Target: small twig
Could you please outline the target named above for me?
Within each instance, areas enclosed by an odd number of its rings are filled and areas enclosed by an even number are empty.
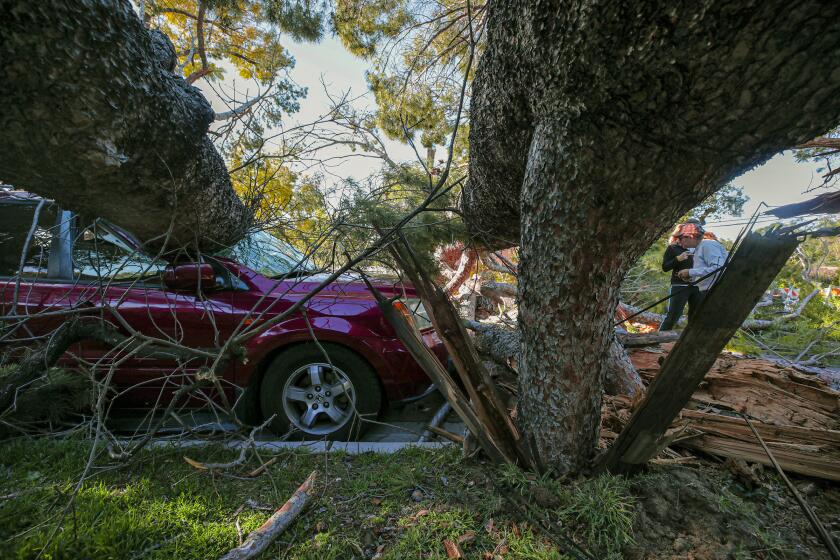
[[[274,414],[260,425],[253,428],[246,442],[242,445],[239,457],[232,461],[225,463],[203,463],[184,456],[184,460],[190,465],[200,470],[208,470],[212,471],[219,470],[224,470],[236,467],[243,464],[246,459],[248,450],[254,446],[255,438],[258,433],[274,420],[276,414]]]
[[[429,431],[434,433],[457,444],[464,444],[464,437],[458,434],[456,434],[439,427],[430,425],[428,428]]]
[[[258,476],[265,472],[268,468],[278,462],[279,457],[275,456],[259,466],[255,469],[245,475],[250,478],[253,478]]]
[[[42,198],[38,203],[34,211],[31,225],[24,243],[22,250],[13,293],[11,311],[11,315],[17,315],[17,310],[20,284],[23,276],[23,271],[31,242],[33,238],[38,225],[40,213],[45,204],[46,200]]]
[[[755,436],[758,440],[776,470],[798,503],[817,535],[827,548],[833,560],[840,560],[840,551],[833,539],[824,526],[793,484],[788,478],[770,450],[746,414],[740,413]]]
[[[243,537],[243,532],[240,523],[239,515],[237,515],[236,518],[235,523],[235,527],[237,531],[239,545],[241,546],[243,543],[244,538]]]

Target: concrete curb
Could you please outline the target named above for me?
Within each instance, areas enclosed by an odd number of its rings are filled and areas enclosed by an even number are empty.
[[[313,453],[328,453],[340,451],[350,454],[374,453],[391,454],[407,448],[430,449],[440,449],[454,445],[449,442],[338,442],[313,441],[257,441],[252,445],[261,450],[303,450]],[[216,445],[232,449],[240,449],[247,442],[239,441],[186,440],[158,440],[150,441],[147,447],[158,448],[192,448]],[[130,441],[120,442],[130,447]]]

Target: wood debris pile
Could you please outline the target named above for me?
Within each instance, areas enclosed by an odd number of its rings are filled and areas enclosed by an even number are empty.
[[[829,388],[823,380],[765,360],[742,358],[724,353],[716,362],[670,429],[662,445],[702,451],[712,455],[768,465],[770,461],[740,413],[749,417],[785,471],[840,481],[840,393]],[[627,397],[605,396],[602,419],[602,438],[604,444],[612,442],[631,417],[634,402]],[[658,373],[661,360],[671,348],[670,344],[658,348],[638,350],[631,354],[631,360],[648,384]]]

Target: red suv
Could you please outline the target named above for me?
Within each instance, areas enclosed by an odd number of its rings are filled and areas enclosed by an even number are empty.
[[[143,335],[209,351],[218,350],[233,333],[277,316],[314,288],[325,276],[307,265],[305,257],[287,243],[265,232],[258,232],[224,252],[203,258],[202,262],[172,264],[142,250],[132,235],[100,219],[86,222],[48,202],[20,191],[0,190],[0,345],[18,347],[50,334],[72,313],[103,317],[128,335],[132,329]],[[245,355],[223,372],[223,388],[230,402],[237,401],[237,414],[252,423],[275,414],[271,428],[276,432],[300,431],[305,436],[339,439],[357,433],[359,417],[375,418],[386,403],[411,399],[430,389],[431,382],[398,339],[365,284],[350,275],[334,282],[305,304],[305,314],[297,313],[245,342]],[[113,370],[114,403],[124,407],[151,407],[165,402],[206,363],[206,359],[142,358],[91,342],[74,346],[62,360],[103,373]],[[377,287],[388,296],[402,296],[397,305],[418,326],[427,345],[444,361],[447,355],[410,286],[380,280]]]

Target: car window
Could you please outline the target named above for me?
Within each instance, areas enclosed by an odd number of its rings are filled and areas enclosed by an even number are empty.
[[[74,279],[88,281],[138,281],[160,283],[162,274],[167,263],[159,259],[155,259],[133,248],[123,238],[98,220],[85,227],[78,228],[74,239],[72,253]]]
[[[274,278],[283,276],[293,271],[308,272],[314,272],[312,265],[308,263],[304,255],[290,244],[264,231],[257,231],[250,234],[233,246],[217,253],[217,256],[230,258],[267,277]]]
[[[20,259],[38,204],[30,199],[9,197],[0,200],[0,276],[8,277],[43,278],[48,276],[48,263],[51,245],[52,232],[56,225],[58,208],[54,205],[46,202],[42,207],[24,261],[24,266],[20,270]]]

